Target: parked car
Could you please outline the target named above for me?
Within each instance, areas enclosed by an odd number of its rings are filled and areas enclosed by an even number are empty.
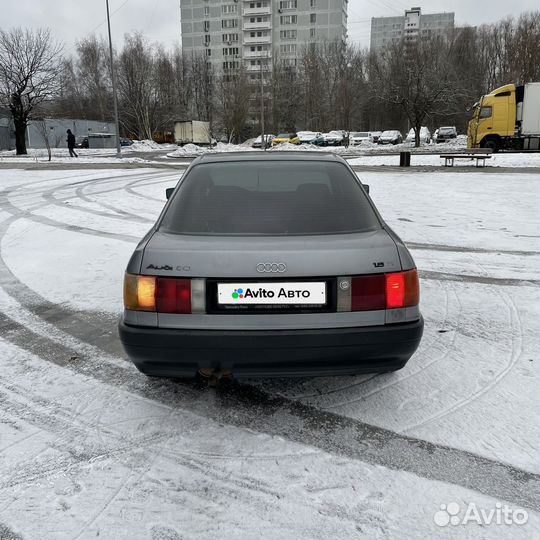
[[[438,128],[436,138],[436,143],[441,143],[451,139],[457,138],[457,131],[455,126],[443,126]]]
[[[350,145],[353,146],[359,145],[363,143],[370,143],[374,142],[373,140],[373,136],[371,132],[350,132]]]
[[[272,141],[272,146],[276,146],[276,145],[284,143],[288,143],[297,145],[300,144],[300,139],[299,139],[297,134],[295,133],[279,133]]]
[[[324,146],[325,142],[323,135],[319,132],[307,131],[302,131],[297,133],[300,140],[300,144],[311,144],[319,146]]]
[[[89,142],[88,137],[78,137],[76,140],[76,145],[75,143],[76,148],[80,148],[87,149],[89,148]]]
[[[120,146],[124,147],[125,146],[131,146],[133,143],[133,141],[129,139],[124,137],[120,137]]]
[[[378,144],[399,144],[403,142],[402,134],[397,130],[384,130],[378,139]]]
[[[423,126],[420,129],[420,143],[430,143],[432,139],[431,133],[427,127]],[[408,133],[406,138],[406,142],[415,143],[415,135],[414,128],[411,128]]]
[[[406,246],[380,216],[365,186],[341,157],[325,153],[277,152],[238,152],[199,156],[192,162],[175,188],[166,189],[168,201],[156,223],[139,243],[128,264],[124,284],[124,312],[118,328],[124,349],[139,370],[150,376],[182,377],[219,370],[217,377],[230,370],[235,376],[320,375],[394,371],[403,367],[420,344],[424,324],[419,308],[419,282],[416,266]]]
[[[263,139],[262,135],[259,135],[254,141],[252,144],[253,149],[254,148],[262,148],[263,144],[262,145]],[[265,134],[265,138],[264,136],[266,147],[269,147],[276,136],[272,134]]]
[[[372,131],[371,134],[372,134],[373,142],[376,143],[377,143],[382,133],[381,131]]]
[[[344,144],[345,140],[345,132],[341,130],[334,130],[323,134],[324,141],[326,146],[339,146]]]

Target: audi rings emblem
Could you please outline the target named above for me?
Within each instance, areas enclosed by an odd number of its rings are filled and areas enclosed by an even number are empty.
[[[256,270],[261,273],[281,273],[285,272],[287,267],[285,263],[257,263]]]

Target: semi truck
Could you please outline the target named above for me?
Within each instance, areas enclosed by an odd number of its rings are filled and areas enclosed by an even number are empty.
[[[198,145],[211,145],[212,142],[210,126],[210,122],[200,121],[176,121],[174,125],[174,142],[180,146],[190,143]]]
[[[533,82],[522,85],[510,84],[500,87],[485,95],[473,107],[473,113],[468,125],[468,148],[490,148],[494,153],[504,149],[525,150],[540,150],[540,82]]]

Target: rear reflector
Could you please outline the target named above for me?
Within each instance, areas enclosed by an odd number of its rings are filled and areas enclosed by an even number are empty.
[[[157,294],[156,298],[157,304],[157,313],[166,313],[187,314],[191,313],[191,279],[185,279],[171,278],[157,277]]]
[[[382,310],[386,308],[385,287],[385,274],[378,274],[374,275],[354,277],[352,278],[351,311],[357,311]]]

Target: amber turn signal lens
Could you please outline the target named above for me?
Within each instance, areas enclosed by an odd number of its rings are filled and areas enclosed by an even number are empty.
[[[143,276],[126,273],[124,281],[124,303],[125,309],[137,311],[156,311],[156,278],[153,276]]]

